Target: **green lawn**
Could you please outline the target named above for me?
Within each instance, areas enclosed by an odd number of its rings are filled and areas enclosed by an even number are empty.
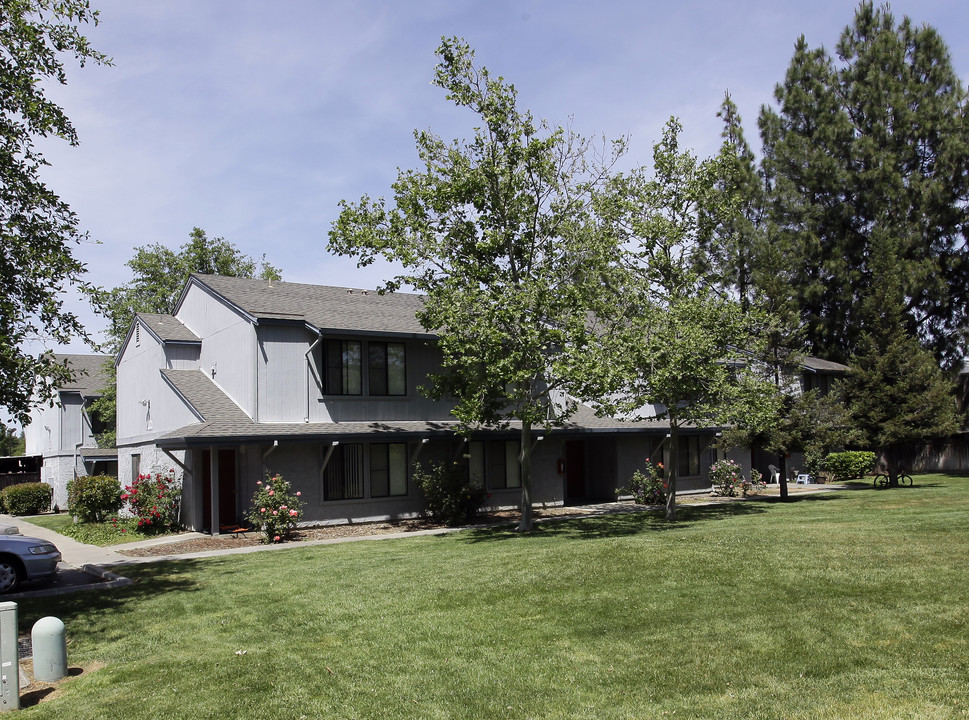
[[[94,523],[74,523],[72,517],[66,513],[58,513],[24,517],[26,521],[73,538],[83,543],[101,546],[108,546],[143,540],[149,537],[158,537],[158,534],[146,535],[140,532],[137,527],[137,520],[132,518],[122,518],[114,522]]]
[[[650,513],[546,524],[527,537],[508,531],[473,531],[441,536],[289,549],[253,555],[132,567],[133,587],[20,603],[21,630],[27,632],[35,620],[51,613],[67,623],[71,666],[104,665],[67,682],[58,697],[24,711],[30,718],[286,718],[805,718],[969,718],[969,478],[920,476],[914,489],[852,491],[799,497],[789,505],[763,500],[681,510],[682,521],[671,525]]]

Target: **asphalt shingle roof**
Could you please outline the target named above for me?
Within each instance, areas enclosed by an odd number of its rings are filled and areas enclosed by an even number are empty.
[[[200,343],[201,339],[190,330],[175,317],[167,314],[138,313],[137,318],[154,334],[163,342],[190,343]]]
[[[157,440],[158,445],[174,447],[230,440],[234,442],[284,440],[295,441],[357,439],[383,437],[452,435],[458,427],[457,421],[438,421],[424,420],[308,423],[256,423],[247,415],[201,370],[161,370],[164,377],[204,420],[191,424],[165,434]],[[629,422],[597,417],[591,408],[580,404],[577,411],[562,428],[556,428],[555,433],[584,433],[600,431],[619,432],[667,432],[670,424],[666,421],[657,420]],[[520,423],[512,422],[510,431],[520,430]],[[541,434],[542,430],[535,428],[536,434]]]
[[[193,274],[191,280],[214,291],[254,318],[268,320],[293,320],[306,322],[321,330],[354,332],[395,333],[412,335],[433,336],[420,325],[415,314],[422,308],[422,296],[406,293],[388,293],[381,295],[376,292],[348,288],[220,276]]]
[[[102,355],[84,354],[55,354],[54,358],[58,364],[66,364],[73,370],[78,371],[77,378],[57,388],[62,391],[77,392],[83,397],[97,397],[112,380],[110,376],[104,375],[104,366],[111,358]]]
[[[825,360],[818,358],[809,356],[804,358],[802,363],[804,367],[810,370],[833,373],[847,373],[851,369],[847,366],[836,362]]]

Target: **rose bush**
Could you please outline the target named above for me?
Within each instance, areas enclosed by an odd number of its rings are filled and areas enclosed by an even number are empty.
[[[646,458],[646,467],[645,472],[635,471],[626,488],[621,488],[616,491],[618,495],[632,495],[635,503],[644,505],[665,504],[668,490],[668,482],[662,477],[664,466],[662,462],[653,463],[650,458]]]
[[[267,543],[281,542],[289,537],[297,526],[302,516],[301,492],[293,492],[290,483],[279,474],[268,478],[265,482],[259,481],[246,517],[253,525],[263,533],[263,541]]]
[[[762,474],[755,469],[751,469],[751,477],[748,481],[742,473],[741,467],[734,460],[724,459],[716,462],[710,467],[709,476],[715,494],[722,496],[736,496],[738,493],[745,497],[760,491],[766,485],[762,481]]]
[[[127,511],[137,519],[137,529],[146,534],[177,530],[180,526],[179,519],[181,491],[181,483],[176,480],[174,469],[170,469],[167,473],[141,474],[130,485],[125,487],[120,499],[125,502]]]

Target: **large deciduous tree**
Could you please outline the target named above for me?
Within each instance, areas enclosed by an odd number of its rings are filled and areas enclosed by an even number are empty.
[[[969,129],[965,91],[953,70],[947,48],[936,30],[905,18],[898,24],[886,6],[876,9],[871,2],[862,2],[837,45],[837,60],[822,48],[809,48],[803,36],[798,40],[784,83],[776,86],[777,109],[763,108],[760,121],[775,243],[792,269],[789,286],[799,307],[811,353],[844,362],[857,350],[866,323],[864,302],[880,280],[872,261],[879,243],[893,242],[894,260],[900,271],[902,306],[899,319],[905,330],[947,366],[957,365],[962,357],[969,292],[969,249],[966,242],[969,188]]]
[[[456,105],[474,112],[479,124],[471,141],[447,143],[429,132],[415,132],[422,169],[400,172],[393,186],[394,206],[365,197],[355,204],[341,203],[342,211],[328,238],[332,252],[355,256],[363,266],[382,256],[403,266],[403,272],[383,288],[388,291],[407,284],[424,294],[425,302],[419,318],[424,327],[437,333],[443,358],[443,370],[431,378],[430,395],[456,398],[455,416],[466,430],[478,427],[507,427],[513,420],[521,427],[521,530],[531,530],[530,464],[534,428],[559,424],[574,410],[569,398],[585,373],[599,371],[594,359],[595,329],[589,313],[598,310],[604,281],[615,258],[616,246],[609,234],[597,232],[593,200],[603,188],[612,164],[625,145],[619,141],[602,157],[592,154],[589,142],[566,129],[549,127],[518,107],[516,88],[474,64],[474,53],[461,39],[443,39],[434,81]]]
[[[726,145],[718,157],[702,161],[678,147],[679,122],[672,118],[665,128],[663,140],[655,145],[653,176],[644,169],[616,179],[615,203],[605,213],[628,249],[621,295],[615,300],[624,319],[602,340],[611,353],[613,392],[600,405],[606,411],[617,411],[635,419],[654,416],[668,419],[671,463],[666,467],[668,486],[666,518],[675,519],[680,434],[685,428],[724,424],[750,425],[779,402],[775,386],[756,372],[754,348],[760,315],[717,289],[717,266],[709,260],[708,249],[714,228],[736,220],[738,212],[738,182],[730,176],[736,169],[732,149]]]
[[[279,270],[263,260],[258,262],[221,237],[210,239],[204,230],[197,227],[191,231],[188,241],[177,251],[157,243],[153,245],[135,248],[135,256],[125,264],[133,271],[133,278],[127,283],[108,292],[104,300],[110,324],[108,330],[109,344],[115,351],[125,337],[135,313],[170,313],[191,273],[213,274],[237,277],[257,277],[269,280],[281,280]]]
[[[67,288],[91,289],[85,278],[86,268],[73,254],[73,247],[86,238],[69,206],[42,181],[41,168],[48,163],[35,144],[37,139],[56,136],[75,146],[79,138],[65,111],[47,96],[46,90],[51,82],[66,84],[63,55],[72,56],[82,66],[88,61],[107,65],[107,57],[92,48],[78,26],[98,21],[87,0],[6,0],[0,4],[0,404],[22,423],[28,422],[31,405],[45,401],[54,388],[71,378],[70,367],[57,363],[50,352],[34,357],[26,344],[37,342],[67,343],[77,338],[90,339],[76,315],[64,308]]]

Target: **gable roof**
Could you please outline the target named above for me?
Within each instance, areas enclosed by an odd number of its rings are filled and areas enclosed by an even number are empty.
[[[54,354],[55,361],[59,364],[65,364],[78,373],[77,377],[57,388],[62,392],[77,392],[83,397],[95,397],[100,396],[104,388],[111,382],[111,378],[104,374],[104,364],[111,359],[107,356],[90,354]]]
[[[180,321],[172,315],[151,313],[137,313],[136,317],[147,330],[163,343],[201,343],[201,339],[190,330]]]
[[[802,367],[808,371],[837,374],[846,374],[850,369],[848,366],[835,362],[811,356],[805,356],[802,361]]]
[[[304,322],[324,332],[335,332],[392,334],[430,337],[434,335],[423,328],[415,315],[424,306],[420,295],[399,292],[379,294],[375,291],[360,290],[347,288],[213,275],[192,274],[176,307],[177,311],[189,287],[194,283],[213,292],[256,321],[297,321]]]

